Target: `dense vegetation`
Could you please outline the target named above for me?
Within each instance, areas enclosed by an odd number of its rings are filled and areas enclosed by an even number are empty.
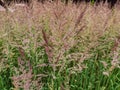
[[[110,8],[114,7],[115,4],[119,4],[120,0],[60,0],[66,4],[70,3],[68,2],[73,2],[74,4],[78,4],[82,2],[91,3],[97,5],[99,5],[101,2],[103,4],[108,3]],[[10,5],[12,3],[25,3],[29,5],[35,0],[3,0],[3,1],[2,3],[2,0],[0,0],[0,5],[3,5],[4,7],[3,3],[4,1],[5,4]],[[58,0],[36,0],[38,4],[39,2],[43,3],[47,1],[52,2],[60,1]]]
[[[10,7],[16,11],[12,12],[0,12],[0,90],[120,90],[120,29],[120,14],[119,5],[117,5],[112,9],[108,8],[107,4],[101,4],[97,6],[94,6],[90,4],[82,3],[78,5],[75,5],[70,2],[67,6],[60,1],[51,3],[46,1],[44,4],[38,3],[35,1],[32,3],[33,5],[32,9],[24,5],[19,6],[14,4]]]

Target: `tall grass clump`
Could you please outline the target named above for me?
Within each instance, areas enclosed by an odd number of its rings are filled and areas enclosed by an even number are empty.
[[[59,1],[57,2],[45,2],[44,4],[38,3],[35,0],[32,4],[32,7],[28,7],[27,5],[16,5],[14,4],[10,6],[16,11],[12,12],[0,12],[0,73],[0,90],[119,90],[120,88],[120,59],[119,61],[120,55],[120,35],[120,12],[118,4],[112,9],[108,8],[107,4],[102,5],[94,6],[90,4],[80,3],[82,4],[76,5],[72,4],[71,2],[66,5]]]

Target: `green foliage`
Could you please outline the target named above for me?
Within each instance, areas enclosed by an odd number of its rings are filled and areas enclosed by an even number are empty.
[[[120,90],[120,68],[116,65],[119,64],[119,57],[120,53],[119,46],[120,42],[119,33],[120,26],[119,19],[120,21],[118,9],[115,9],[114,13],[107,8],[106,7],[96,8],[90,6],[86,7],[86,5],[81,6],[77,7],[73,5],[69,5],[64,7],[61,3],[57,4],[53,4],[43,4],[47,6],[45,7],[37,6],[41,8],[36,9],[36,7],[32,10],[27,12],[15,13],[14,16],[16,17],[12,17],[13,13],[7,14],[7,19],[5,16],[1,24],[0,39],[0,90]],[[91,3],[94,3],[94,0],[91,0]],[[31,11],[34,11],[32,14]]]

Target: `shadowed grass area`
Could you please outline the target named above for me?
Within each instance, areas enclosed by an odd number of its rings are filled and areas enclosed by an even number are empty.
[[[16,10],[13,12],[0,12],[0,89],[3,90],[119,90],[120,88],[120,62],[119,57],[120,51],[119,47],[120,43],[120,13],[119,6],[116,5],[112,10],[105,5],[101,5],[95,6],[83,3],[77,6],[70,3],[66,6],[61,2],[55,3],[56,2],[51,3],[47,2],[44,4],[33,2],[33,8],[29,8],[27,5],[23,7],[14,5],[10,6]]]

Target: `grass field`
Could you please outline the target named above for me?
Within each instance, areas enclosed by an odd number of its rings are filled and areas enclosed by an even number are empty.
[[[120,90],[120,11],[119,6],[115,6],[113,9],[109,9],[106,5],[101,5],[96,6],[89,4],[82,3],[79,5],[75,5],[70,3],[66,6],[61,2],[56,3],[56,2],[51,3],[47,2],[44,4],[33,2],[33,7],[31,8],[26,6],[14,5],[10,6],[16,11],[12,12],[0,12],[0,90]]]

